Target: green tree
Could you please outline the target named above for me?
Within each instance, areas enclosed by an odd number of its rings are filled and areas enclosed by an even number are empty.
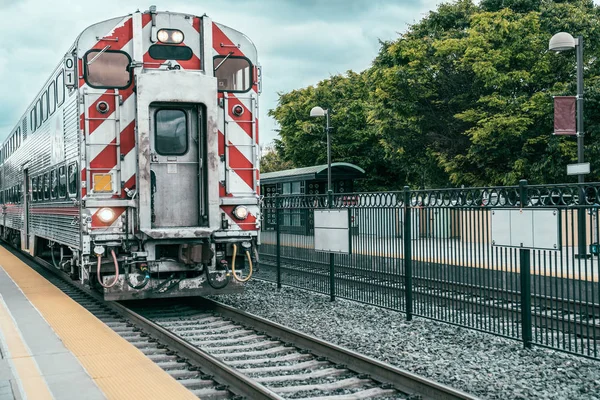
[[[260,172],[265,173],[274,172],[294,168],[293,164],[289,161],[284,161],[280,156],[277,150],[273,147],[268,147],[265,151],[262,156],[260,162]]]

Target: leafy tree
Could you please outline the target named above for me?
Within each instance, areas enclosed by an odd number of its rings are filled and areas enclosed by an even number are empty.
[[[293,164],[289,161],[285,161],[281,159],[280,155],[274,147],[266,148],[266,152],[262,156],[260,162],[260,169],[262,173],[274,172],[294,168]]]
[[[282,126],[277,148],[282,157],[300,167],[326,161],[323,129],[324,122],[308,118],[310,108],[317,104],[332,111],[333,160],[352,162],[364,168],[371,179],[364,186],[370,188],[398,188],[406,184],[418,187],[457,185],[512,185],[524,178],[533,183],[555,183],[577,178],[566,176],[566,164],[576,161],[576,138],[553,136],[553,96],[576,94],[576,58],[574,52],[557,54],[547,51],[548,41],[555,32],[564,31],[584,37],[586,159],[592,163],[593,179],[598,179],[600,170],[600,145],[595,138],[599,135],[600,72],[597,58],[600,40],[599,9],[589,0],[555,2],[546,0],[484,0],[477,6],[470,0],[459,0],[438,7],[396,40],[383,42],[372,67],[361,73],[348,72],[346,76],[336,76],[307,88],[280,95],[279,106],[270,112]]]

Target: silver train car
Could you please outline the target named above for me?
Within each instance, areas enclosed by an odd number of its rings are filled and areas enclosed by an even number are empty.
[[[83,283],[99,290],[107,300],[119,300],[202,295],[240,291],[258,263],[257,238],[260,227],[259,190],[258,104],[260,74],[255,45],[243,34],[203,16],[157,11],[153,5],[149,10],[100,22],[82,31],[3,143],[0,152],[0,231],[3,239],[29,255],[42,258]]]

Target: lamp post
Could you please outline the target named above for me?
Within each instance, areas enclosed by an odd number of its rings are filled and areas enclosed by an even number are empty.
[[[572,35],[566,32],[559,32],[552,37],[549,42],[549,50],[560,52],[574,49],[576,50],[577,72],[576,120],[577,140],[577,151],[578,163],[584,163],[584,134],[583,111],[584,94],[583,83],[583,38],[579,35],[576,40]],[[578,257],[587,257],[585,219],[585,209],[578,209]],[[584,174],[578,174],[578,183],[580,184],[579,203],[584,205],[584,191],[583,187],[584,179]]]
[[[327,144],[327,152],[328,174],[328,181],[327,190],[329,193],[332,189],[331,174],[331,152],[330,129],[330,118],[329,111],[318,106],[316,106],[311,109],[310,114],[311,117],[321,117],[326,116],[326,122]]]

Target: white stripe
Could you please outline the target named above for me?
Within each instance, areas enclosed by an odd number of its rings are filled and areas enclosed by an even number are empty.
[[[114,118],[116,112],[113,112],[106,121],[102,122],[100,126],[89,135],[87,135],[87,140],[91,145],[88,153],[90,156],[90,161],[92,161],[108,146],[97,145],[100,144],[107,144],[111,142],[115,139],[116,125]],[[120,128],[122,132],[135,119],[135,112],[136,102],[135,95],[131,95],[120,108]],[[121,132],[118,132],[119,136]]]

